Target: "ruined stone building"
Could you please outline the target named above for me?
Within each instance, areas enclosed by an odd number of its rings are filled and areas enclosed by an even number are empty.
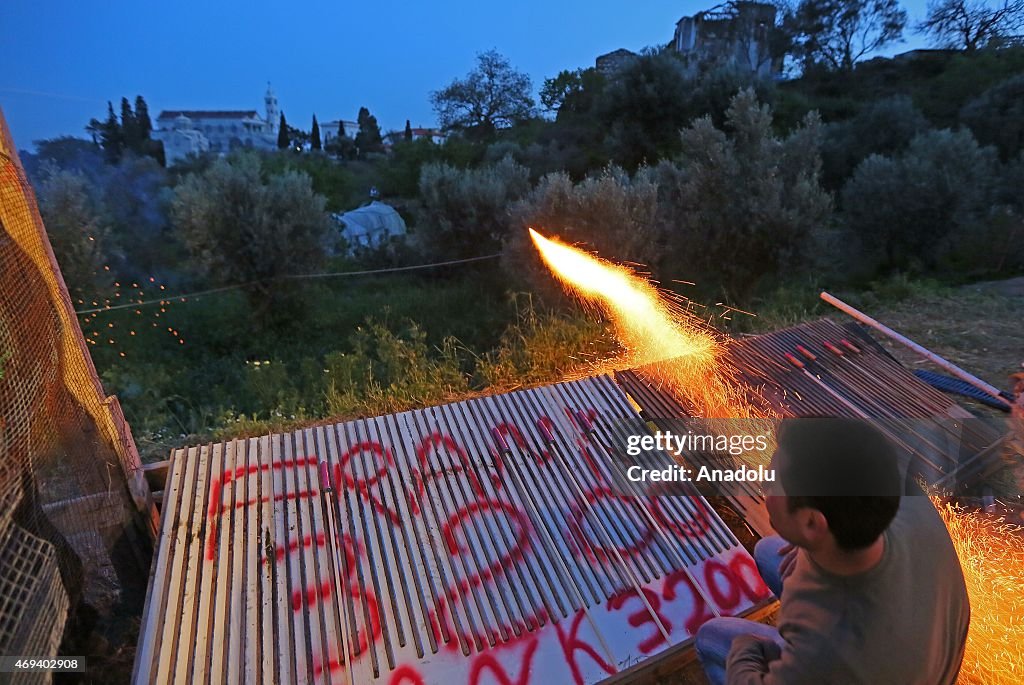
[[[772,4],[737,0],[722,4],[689,17],[684,17],[677,22],[672,46],[676,51],[688,57],[693,67],[711,65],[732,65],[742,69],[752,71],[769,78],[780,76],[782,69],[782,55],[772,55],[771,42],[777,10]]]
[[[595,66],[598,71],[606,77],[610,77],[638,58],[637,54],[626,49],[617,49],[617,50],[598,56],[595,61]]]

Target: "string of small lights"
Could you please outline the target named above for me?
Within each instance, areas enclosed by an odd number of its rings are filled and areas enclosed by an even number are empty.
[[[500,257],[501,253],[482,256],[418,265],[368,270],[287,275],[273,279],[259,280],[177,295],[169,296],[166,300],[177,300],[184,301],[189,298],[244,288],[253,285],[283,280],[306,280],[323,278],[360,276],[413,271],[492,259]],[[153,301],[111,305],[109,298],[102,307],[96,301],[92,301],[94,308],[77,310],[77,314],[82,315],[128,308],[135,306],[147,306],[157,304]],[[84,304],[83,300],[79,299],[78,304]],[[165,287],[160,285],[161,291]],[[119,297],[119,293],[114,296]]]
[[[167,312],[172,303],[180,304],[202,296],[236,290],[260,283],[290,280],[306,280],[326,278],[362,276],[413,271],[499,258],[501,253],[418,265],[367,270],[288,275],[276,278],[249,282],[172,295],[163,295],[168,287],[151,276],[146,283],[116,281],[112,283],[114,290],[111,297],[87,301],[92,307],[76,310],[87,342],[92,346],[101,345],[105,339],[107,345],[118,346],[118,321],[108,321],[105,327],[96,321],[101,314],[134,308],[134,315],[143,319],[136,324],[121,324],[122,328],[127,327],[129,336],[139,336],[141,327],[149,322],[151,328],[166,328],[166,332],[180,345],[185,345],[185,338],[179,329],[156,320]],[[159,288],[159,297],[151,298],[147,296],[146,287]],[[86,299],[78,298],[77,305],[87,305]],[[124,350],[118,350],[118,356],[122,358],[128,356]],[[159,306],[159,312],[146,309]],[[110,266],[103,266],[104,271],[110,272]]]

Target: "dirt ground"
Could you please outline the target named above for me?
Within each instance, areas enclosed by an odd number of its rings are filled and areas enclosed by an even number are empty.
[[[1003,390],[1009,389],[1008,377],[1011,373],[1024,371],[1024,277],[1004,281],[976,284],[945,292],[917,295],[868,313],[883,323],[980,378]],[[910,369],[934,367],[903,346],[879,336],[885,346]]]

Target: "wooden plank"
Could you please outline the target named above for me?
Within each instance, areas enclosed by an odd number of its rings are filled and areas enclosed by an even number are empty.
[[[236,581],[232,576],[233,530],[238,503],[237,496],[240,489],[235,474],[235,441],[228,441],[223,448],[221,511],[217,523],[216,574],[214,580],[215,598],[210,618],[211,628],[209,664],[210,682],[219,685],[226,682],[227,665],[234,657],[227,630],[232,621],[232,597],[235,591]]]
[[[143,463],[142,470],[146,480],[151,490],[156,491],[165,489],[169,475],[171,459],[144,464]]]
[[[184,658],[188,657],[187,650],[182,650],[179,636],[182,628],[183,598],[188,582],[187,567],[190,560],[188,542],[190,529],[193,522],[189,519],[189,515],[195,516],[195,499],[200,496],[196,489],[196,478],[197,462],[195,450],[190,448],[179,487],[178,500],[182,504],[173,515],[176,520],[176,531],[173,549],[167,550],[169,558],[168,573],[167,603],[164,610],[161,643],[167,645],[170,649],[162,649],[156,673],[157,682],[164,682],[174,673],[175,650],[184,651]],[[190,508],[189,502],[194,503]]]
[[[261,508],[259,485],[261,473],[259,442],[256,438],[249,438],[246,443],[244,464],[246,468],[245,485],[247,500],[245,511],[245,527],[244,562],[242,579],[245,591],[244,620],[244,683],[259,683],[259,672],[261,664],[261,638],[259,630],[260,608],[259,590],[262,578],[261,551],[262,539],[259,515]]]
[[[384,562],[387,593],[393,618],[392,646],[395,653],[393,669],[411,641],[419,646],[419,640],[414,635],[414,612],[409,573],[412,561],[406,556],[404,539],[406,532],[402,524],[406,520],[402,503],[395,500],[391,494],[395,477],[396,454],[389,437],[373,417],[361,421],[367,439],[381,446],[384,451],[382,459],[372,459],[378,465],[373,478],[377,481],[369,488],[377,502],[378,513],[376,521],[380,543],[385,551]],[[398,461],[404,460],[405,455],[397,453]],[[422,653],[422,647],[413,647]]]
[[[260,669],[263,684],[268,685],[278,682],[276,667],[276,647],[280,637],[275,634],[275,588],[277,532],[273,514],[274,500],[274,480],[273,456],[270,436],[261,436],[258,449],[260,472],[258,482],[258,490],[260,505],[258,509],[259,560],[259,623],[261,627]]]
[[[377,481],[373,490],[381,503],[384,510],[390,512],[387,520],[382,522],[385,534],[385,546],[388,550],[387,561],[392,588],[391,593],[393,607],[396,611],[399,647],[404,648],[411,645],[417,658],[422,658],[424,651],[418,624],[426,625],[426,617],[418,615],[416,598],[419,594],[418,568],[422,565],[410,552],[408,526],[414,518],[408,510],[406,498],[395,497],[395,484],[400,480],[399,473],[400,465],[408,460],[412,453],[403,452],[401,444],[394,443],[383,418],[371,418],[364,421],[370,439],[381,445],[386,452],[388,465]],[[395,521],[390,521],[393,513]]]
[[[170,549],[176,532],[179,492],[182,485],[182,475],[186,461],[180,456],[185,454],[185,450],[176,450],[172,455],[170,473],[166,497],[171,514],[163,516],[160,535],[157,541],[157,548],[154,562],[151,568],[148,590],[140,631],[140,642],[133,669],[133,682],[140,683],[155,682],[155,658],[159,649],[167,647],[161,640],[168,590],[167,585],[169,579],[167,571]]]
[[[298,615],[304,625],[306,677],[311,682],[318,681],[315,668],[323,658],[324,647],[323,636],[322,604],[326,599],[322,590],[322,582],[317,564],[316,535],[323,530],[314,526],[311,514],[315,504],[319,505],[319,489],[315,479],[311,482],[309,473],[305,464],[308,453],[304,441],[304,432],[298,431],[289,435],[287,439],[292,446],[292,466],[290,470],[294,478],[295,508],[299,528],[293,532],[292,542],[296,545],[293,554],[300,570],[301,587],[293,587],[293,592],[297,590],[302,593],[302,603]]]
[[[188,554],[188,564],[182,581],[184,589],[181,611],[181,627],[175,637],[185,648],[179,648],[176,662],[171,673],[191,673],[194,641],[197,628],[200,578],[204,570],[204,538],[202,532],[208,509],[210,478],[209,460],[210,446],[206,445],[190,454],[190,460],[195,462],[195,471],[190,477],[194,481],[195,495],[191,502]]]
[[[438,584],[434,590],[433,607],[443,643],[456,641],[463,655],[469,655],[473,648],[473,620],[471,610],[453,589],[457,584],[458,574],[452,561],[444,546],[442,531],[444,522],[434,490],[437,486],[432,477],[429,446],[437,430],[436,425],[428,423],[431,419],[427,411],[417,412],[405,412],[394,417],[399,431],[403,435],[402,444],[413,446],[409,454],[416,454],[416,447],[423,445],[423,456],[416,455],[414,487],[422,525],[422,537],[433,554],[433,566],[438,570]],[[441,616],[448,616],[454,630],[449,632],[446,620],[441,620]]]
[[[605,486],[592,480],[590,464],[598,465],[609,457],[583,424],[575,428],[577,436],[574,447],[566,445],[554,451],[553,463],[579,499],[581,512],[581,522],[589,522],[597,537],[595,541],[615,564],[621,567],[634,584],[643,585],[664,574],[653,557],[648,544],[642,544],[645,535],[650,532],[638,520],[637,512],[629,508],[615,495],[599,496],[595,493],[606,493]],[[509,398],[512,403],[532,403],[533,407],[561,406],[577,416],[576,423],[599,421],[596,401],[584,392],[578,397],[563,396],[558,391],[560,385],[540,387]],[[633,553],[620,553],[619,548],[626,550],[633,548]],[[595,419],[585,418],[592,410],[595,414]]]
[[[363,447],[371,442],[363,422],[353,421],[345,425],[353,448],[348,462],[355,484],[357,506],[355,510],[361,517],[361,531],[362,541],[366,548],[366,566],[377,616],[376,623],[380,628],[380,638],[375,642],[381,644],[386,662],[377,664],[374,670],[374,677],[379,677],[388,670],[396,668],[394,625],[387,615],[394,614],[394,594],[387,571],[381,567],[388,554],[384,546],[378,507],[371,493],[371,480],[377,477],[377,465],[373,457],[367,459],[365,454],[368,450]]]
[[[296,480],[294,443],[292,434],[286,434],[281,437],[282,447],[282,466],[281,470],[285,485],[283,494],[284,500],[282,510],[285,512],[287,539],[285,556],[288,580],[288,612],[292,633],[292,657],[294,664],[294,678],[301,682],[308,682],[310,675],[308,633],[305,617],[306,607],[306,597],[301,555],[301,541],[298,553],[287,553],[288,546],[300,541],[303,533],[299,519],[298,502],[299,487]]]
[[[356,570],[353,565],[357,562],[358,552],[350,522],[351,518],[348,509],[347,492],[343,478],[339,477],[341,456],[336,425],[319,429],[327,448],[320,458],[328,460],[328,472],[334,487],[334,515],[336,538],[332,541],[339,546],[335,557],[340,568],[339,573],[340,600],[338,604],[342,645],[343,664],[346,670],[346,685],[371,681],[372,676],[366,660],[358,660],[355,654],[358,637],[358,603],[353,597],[353,588],[356,582]],[[346,541],[351,542],[352,558],[347,558]]]
[[[484,651],[488,643],[495,644],[494,636],[486,629],[490,621],[489,615],[484,607],[484,601],[472,586],[459,582],[473,574],[472,561],[459,554],[453,554],[448,551],[443,536],[444,527],[450,515],[458,509],[451,494],[444,464],[435,454],[435,449],[425,450],[419,465],[423,472],[424,484],[423,497],[431,511],[435,543],[441,547],[441,556],[449,562],[448,586],[451,596],[445,599],[453,613],[460,606],[465,614],[462,623],[465,638],[471,640],[477,651]],[[423,436],[443,436],[446,431],[439,421],[441,413],[438,407],[409,413],[416,432]]]
[[[226,627],[227,659],[225,682],[232,684],[241,682],[241,670],[245,662],[244,642],[245,638],[245,608],[249,584],[244,564],[247,560],[250,537],[247,533],[246,526],[248,510],[257,503],[249,504],[248,483],[247,441],[239,439],[229,443],[234,446],[232,464],[232,481],[234,485],[234,494],[229,537],[231,550],[230,583],[227,587],[229,612],[224,615]]]
[[[320,600],[316,605],[315,617],[318,624],[320,640],[312,640],[314,656],[314,679],[328,684],[332,679],[331,660],[340,643],[334,606],[337,602],[336,587],[332,574],[332,566],[328,558],[329,547],[328,532],[323,513],[324,499],[326,495],[319,482],[319,452],[312,429],[308,428],[301,432],[301,450],[306,466],[300,467],[304,472],[308,488],[317,493],[308,500],[306,509],[308,514],[310,543],[305,556],[313,571],[312,575],[317,586]]]
[[[494,521],[492,516],[485,515],[476,532],[484,558],[476,564],[487,567],[492,560],[506,558],[511,560],[507,567],[498,569],[492,580],[482,579],[485,584],[494,587],[494,595],[501,610],[501,638],[504,643],[520,635],[527,624],[535,623],[531,615],[535,611],[524,609],[520,600],[529,599],[525,606],[532,608],[531,592],[523,574],[524,559],[515,555],[522,543],[528,544],[529,540],[513,540],[513,533]],[[486,432],[482,427],[472,430],[457,431],[452,425],[453,415],[438,410],[437,414],[441,421],[444,432],[452,437],[454,444],[442,452],[446,457],[446,470],[454,475],[450,479],[455,485],[458,497],[463,506],[471,507],[481,502],[498,503],[506,499],[495,493],[492,476],[497,474],[497,464],[493,462],[489,468],[485,467],[489,456],[484,436]],[[456,477],[460,471],[464,474]]]
[[[274,561],[274,606],[276,618],[275,635],[275,660],[278,680],[283,683],[291,683],[294,679],[294,638],[292,631],[291,587],[287,549],[290,532],[288,528],[290,524],[286,516],[288,487],[286,482],[283,463],[282,436],[274,435],[270,437],[273,491],[271,519],[274,523],[275,556]]]
[[[544,625],[549,619],[554,620],[564,613],[565,607],[576,607],[582,604],[575,581],[556,561],[557,556],[548,534],[536,529],[538,523],[534,523],[535,532],[530,537],[530,554],[524,558],[523,581],[528,606],[533,607],[535,613],[547,613],[546,617],[542,615],[538,625]],[[475,443],[482,454],[489,454],[493,449],[495,468],[503,471],[501,483],[501,495],[495,492],[493,496],[508,501],[528,519],[542,522],[539,512],[527,499],[531,494],[520,491],[518,478],[508,473],[512,469],[527,469],[526,465],[512,462],[524,460],[516,456],[501,453],[493,432],[499,422],[488,414],[480,401],[461,405],[463,420],[479,422],[483,430],[468,432],[467,438]],[[536,464],[538,459],[544,460],[544,447],[524,456],[530,462]],[[518,545],[520,541],[513,539],[507,542],[511,545]],[[558,535],[558,539],[565,540],[565,535]],[[516,442],[510,436],[507,441]],[[480,479],[486,483],[491,479]]]
[[[429,557],[420,518],[413,508],[418,507],[413,475],[416,451],[422,439],[408,435],[392,415],[376,419],[380,433],[385,435],[397,458],[392,470],[393,476],[389,478],[390,499],[403,524],[404,554],[408,562],[412,577],[413,592],[416,602],[410,618],[418,658],[422,659],[428,649],[431,654],[438,653],[438,643],[430,624],[430,612],[437,609],[432,600],[438,593],[432,581],[438,574]],[[420,635],[425,636],[428,644],[423,644]]]
[[[380,663],[374,642],[369,639],[378,616],[370,616],[377,611],[376,599],[369,587],[368,570],[358,549],[354,555],[353,568],[350,579],[353,600],[352,629],[353,661],[365,663],[368,657],[369,678],[380,677]],[[363,522],[358,492],[347,484],[353,478],[351,452],[357,443],[349,433],[349,424],[338,424],[333,427],[333,436],[338,445],[338,491],[342,498],[344,517],[343,528],[349,532],[353,540],[362,540],[367,537]]]
[[[491,646],[507,641],[504,626],[508,621],[503,616],[502,604],[493,583],[482,576],[488,565],[486,560],[491,546],[486,533],[477,522],[475,516],[462,516],[462,522],[458,520],[460,513],[468,513],[473,494],[466,491],[462,466],[459,462],[465,452],[463,431],[453,429],[452,419],[448,412],[451,407],[436,407],[435,412],[440,424],[440,431],[454,442],[451,446],[441,445],[437,452],[439,476],[436,480],[445,503],[443,509],[449,516],[447,523],[462,531],[465,542],[454,554],[464,566],[464,574],[460,580],[460,586],[473,595],[480,610],[483,629]],[[481,578],[481,582],[467,582],[472,577]]]
[[[352,685],[351,665],[348,660],[349,646],[345,620],[346,578],[341,557],[344,553],[342,537],[336,522],[337,517],[335,505],[336,497],[332,484],[333,480],[329,449],[323,427],[312,428],[311,443],[306,444],[318,457],[316,466],[318,471],[317,481],[321,490],[320,502],[322,506],[317,508],[319,524],[323,533],[324,545],[318,545],[319,562],[326,585],[330,590],[330,601],[324,602],[325,626],[325,650],[320,660],[328,682],[334,681],[336,671],[346,685]],[[327,477],[326,483],[320,477],[321,473]]]
[[[582,562],[570,547],[571,525],[558,513],[563,505],[571,499],[564,482],[551,471],[548,451],[537,450],[533,453],[519,449],[513,436],[509,435],[504,438],[508,451],[498,442],[496,430],[509,421],[485,398],[461,406],[465,422],[475,422],[487,428],[488,437],[510,475],[506,482],[521,505],[521,511],[528,515],[539,540],[544,546],[544,553],[537,557],[547,565],[541,568],[555,599],[558,611],[552,615],[555,619],[568,617],[581,608],[601,602],[607,589],[609,597],[612,591],[612,584],[602,585],[607,579],[590,564]]]
[[[596,467],[593,473],[584,469],[585,474],[594,476],[593,485],[627,493],[632,507],[627,510],[634,527],[640,526],[648,531],[650,538],[649,550],[659,577],[693,564],[694,560],[681,545],[676,536],[669,536],[654,511],[654,501],[635,483],[621,477],[612,464],[624,444],[624,437],[631,432],[646,431],[643,424],[622,393],[601,385],[601,381],[611,381],[606,377],[596,377],[573,384],[560,384],[552,388],[568,402],[577,405],[580,411],[587,411],[586,403],[597,413],[595,419],[591,424],[592,432],[586,436],[586,444],[600,456],[593,462]]]
[[[210,456],[211,484],[203,532],[204,547],[203,570],[197,589],[199,596],[199,603],[197,629],[195,643],[195,658],[192,671],[192,682],[205,682],[210,671],[211,661],[211,644],[210,635],[213,628],[212,623],[221,618],[216,616],[214,611],[216,564],[217,560],[220,522],[225,494],[224,489],[224,443],[217,443],[212,445]],[[223,645],[213,645],[213,651],[222,651]]]

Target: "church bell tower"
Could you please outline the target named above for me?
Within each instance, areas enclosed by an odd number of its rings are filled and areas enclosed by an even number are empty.
[[[273,91],[269,82],[265,96],[266,121],[268,129],[271,134],[276,134],[279,123],[279,111],[277,98]]]

